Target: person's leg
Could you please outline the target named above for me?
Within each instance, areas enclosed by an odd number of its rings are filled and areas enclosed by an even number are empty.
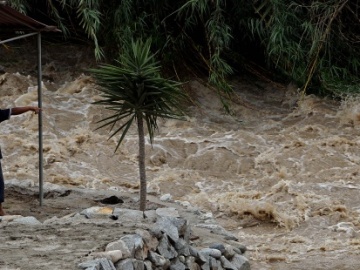
[[[5,213],[2,207],[2,203],[4,202],[4,182],[2,170],[1,163],[0,161],[0,216],[4,216],[5,214]]]

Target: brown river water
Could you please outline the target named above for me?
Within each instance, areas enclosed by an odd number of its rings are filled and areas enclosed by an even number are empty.
[[[189,115],[185,121],[169,120],[159,120],[159,129],[151,146],[147,137],[146,157],[148,192],[155,195],[171,194],[174,199],[197,206],[215,217],[221,225],[234,234],[249,250],[247,254],[253,269],[360,269],[360,207],[359,184],[360,108],[358,97],[350,97],[341,102],[309,95],[294,95],[294,87],[277,87],[271,84],[240,77],[233,84],[238,97],[232,107],[233,115],[225,115],[215,93],[196,80],[189,82],[189,88],[195,103],[189,106]],[[43,101],[44,179],[46,183],[92,189],[106,189],[137,193],[139,188],[137,154],[137,136],[136,129],[131,130],[121,147],[114,153],[118,137],[110,139],[108,131],[104,129],[96,130],[96,122],[107,115],[106,109],[90,104],[100,97],[91,78],[81,75],[70,80],[55,84],[44,80],[43,91]],[[25,114],[2,123],[0,141],[4,157],[3,164],[4,175],[7,181],[18,180],[30,181],[37,186],[38,174],[37,116]],[[0,75],[1,107],[36,105],[37,95],[36,78],[13,72]]]

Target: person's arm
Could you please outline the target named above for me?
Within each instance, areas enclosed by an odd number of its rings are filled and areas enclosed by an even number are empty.
[[[17,107],[11,108],[11,115],[17,115],[25,113],[29,111],[33,111],[36,114],[38,114],[41,109],[37,107],[33,106],[26,106],[24,107]]]

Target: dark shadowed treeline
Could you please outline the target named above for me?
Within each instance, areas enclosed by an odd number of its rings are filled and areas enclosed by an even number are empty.
[[[303,91],[334,96],[341,96],[347,93],[355,93],[360,91],[359,71],[360,67],[360,0],[287,1],[279,0],[250,1],[246,0],[71,0],[48,0],[44,1],[26,0],[9,1],[13,7],[36,18],[55,24],[62,30],[65,37],[88,39],[94,44],[95,54],[98,60],[112,61],[121,52],[124,42],[134,39],[146,39],[151,38],[153,51],[159,51],[157,56],[165,70],[175,75],[195,73],[207,77],[209,83],[215,86],[224,102],[231,94],[231,86],[227,83],[230,76],[248,72],[256,73],[264,68],[271,74],[273,80],[294,81]]]

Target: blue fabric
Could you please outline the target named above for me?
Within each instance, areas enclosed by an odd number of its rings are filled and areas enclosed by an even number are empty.
[[[3,203],[4,201],[4,182],[1,163],[0,161],[0,203]]]
[[[4,180],[2,171],[1,162],[0,163],[0,203],[3,203],[4,201]],[[0,110],[0,122],[2,122],[9,119],[10,117],[11,111],[10,109],[6,109],[4,110]],[[1,147],[0,150],[0,161],[2,158]]]
[[[0,122],[2,122],[9,119],[10,117],[10,109],[6,109],[2,110],[0,108]]]

